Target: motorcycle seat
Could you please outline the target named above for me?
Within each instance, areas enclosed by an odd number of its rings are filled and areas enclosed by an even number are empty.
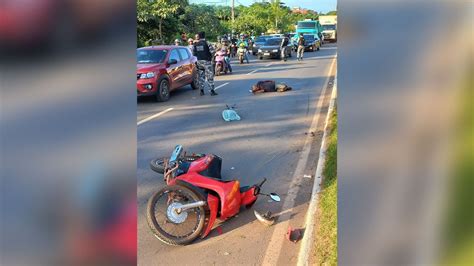
[[[203,171],[202,170],[199,174],[203,175],[204,176],[216,179],[220,181],[222,181],[221,170],[222,163],[222,159],[219,157],[215,155],[213,155],[213,158],[208,167],[208,168]]]
[[[253,187],[251,186],[242,186],[244,187],[240,187],[240,193],[246,192],[247,191],[251,189]]]

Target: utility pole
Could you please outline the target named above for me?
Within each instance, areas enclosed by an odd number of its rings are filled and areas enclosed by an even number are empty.
[[[232,27],[232,32],[231,36],[233,39],[234,34],[235,24],[235,17],[234,8],[235,4],[234,1],[236,0],[232,0],[231,9],[231,14],[232,24],[231,29]]]

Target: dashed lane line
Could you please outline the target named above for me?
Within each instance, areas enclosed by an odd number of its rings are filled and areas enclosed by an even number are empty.
[[[253,71],[246,74],[247,75],[253,74],[254,73],[258,71],[260,69],[257,69],[253,70]]]
[[[229,84],[229,82],[227,82],[214,88],[214,90],[217,90]]]
[[[163,111],[148,117],[138,122],[137,121],[137,126],[138,126],[149,121],[162,115],[173,110],[175,108],[169,108]]]

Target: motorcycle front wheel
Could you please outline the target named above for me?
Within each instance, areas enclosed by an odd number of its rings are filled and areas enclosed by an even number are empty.
[[[193,203],[201,200],[197,194],[191,190],[182,186],[174,185],[165,187],[154,194],[149,200],[147,206],[147,221],[150,228],[154,235],[161,241],[169,245],[185,245],[190,243],[198,237],[204,229],[206,214],[204,206],[188,209],[178,214],[174,211],[176,207],[186,204]]]

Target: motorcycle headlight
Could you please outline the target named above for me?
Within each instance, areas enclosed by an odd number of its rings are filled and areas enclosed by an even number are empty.
[[[151,78],[155,77],[155,74],[153,72],[150,72],[146,73],[142,73],[140,76],[141,79]]]
[[[262,52],[262,50],[260,49],[258,49],[258,52]]]

